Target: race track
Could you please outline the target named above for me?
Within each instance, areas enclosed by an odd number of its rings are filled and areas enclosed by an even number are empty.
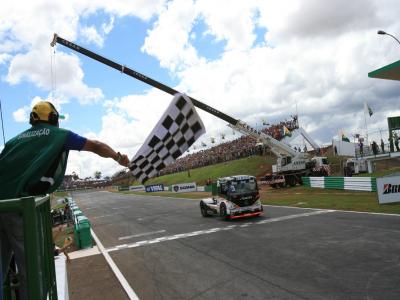
[[[224,221],[217,217],[201,218],[198,200],[194,200],[118,194],[106,192],[74,193],[73,198],[91,222],[94,231],[128,282],[140,299],[400,299],[400,216],[265,206],[263,217],[230,221]]]

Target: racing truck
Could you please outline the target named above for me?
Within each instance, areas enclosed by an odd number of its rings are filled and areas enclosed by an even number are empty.
[[[263,211],[263,207],[261,203],[256,177],[248,175],[238,175],[234,176],[220,178],[212,185],[212,198],[208,198],[200,200],[200,209],[202,217],[210,217],[214,215],[218,215],[224,219],[235,219],[239,218],[260,216]]]

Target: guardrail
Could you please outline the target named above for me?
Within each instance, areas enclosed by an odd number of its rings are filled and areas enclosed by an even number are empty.
[[[50,198],[48,195],[42,198],[28,197],[14,199],[0,200],[0,213],[21,213],[23,220],[24,247],[27,281],[28,299],[57,299],[57,291],[54,260],[54,252],[50,214]],[[11,290],[10,286],[3,286],[4,299],[11,298]]]
[[[371,191],[376,192],[376,177],[302,177],[303,185],[305,186],[317,188],[332,189],[352,190],[361,191]]]

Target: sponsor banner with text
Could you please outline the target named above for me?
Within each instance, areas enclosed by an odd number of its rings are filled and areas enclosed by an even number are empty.
[[[384,177],[378,178],[377,179],[376,178],[378,199],[380,204],[398,202],[400,202],[400,176],[386,176],[388,177]]]
[[[148,192],[157,192],[164,191],[164,187],[163,184],[155,184],[153,185],[146,185],[145,187],[145,191]]]
[[[197,188],[196,183],[182,183],[184,184],[180,184],[172,185],[172,191],[177,193],[188,192],[196,192]]]
[[[129,191],[145,191],[145,186],[143,185],[139,185],[135,186],[129,186]]]

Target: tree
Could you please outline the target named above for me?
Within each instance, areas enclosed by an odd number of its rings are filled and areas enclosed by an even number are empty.
[[[72,173],[72,176],[73,180],[78,180],[79,178],[79,177],[74,170]]]
[[[95,171],[94,176],[96,179],[100,179],[102,174],[101,173],[100,171]]]

